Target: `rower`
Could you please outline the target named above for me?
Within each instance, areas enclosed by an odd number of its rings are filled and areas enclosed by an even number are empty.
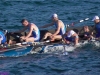
[[[93,38],[93,32],[90,32],[90,30],[88,26],[84,26],[83,28],[84,32],[83,36],[83,40],[92,40]]]
[[[27,42],[36,42],[40,40],[40,31],[38,27],[33,23],[29,23],[28,20],[24,19],[23,18],[21,22],[24,27],[22,30],[16,32],[14,33],[19,33],[23,32],[28,29],[29,31],[27,35],[25,36],[20,37],[21,39],[26,41]]]
[[[77,45],[78,45],[79,38],[77,33],[73,30],[68,31],[67,33],[67,30],[64,36],[63,37],[63,38],[65,42],[65,43],[70,44],[68,43],[74,42],[75,47]]]
[[[6,39],[5,35],[1,30],[0,33],[0,44],[5,44],[6,43]]]
[[[50,36],[51,41],[54,41],[55,39],[59,40],[62,39],[62,35],[65,34],[66,29],[64,23],[60,20],[58,19],[58,15],[57,14],[53,14],[52,17],[52,23],[46,25],[41,28],[44,28],[55,25],[56,29],[57,30],[53,33],[47,32],[44,36],[43,40],[46,40],[48,36],[49,38]]]
[[[100,38],[100,21],[98,16],[95,16],[92,21],[94,21],[95,25],[96,33],[97,31],[96,37],[97,39]]]

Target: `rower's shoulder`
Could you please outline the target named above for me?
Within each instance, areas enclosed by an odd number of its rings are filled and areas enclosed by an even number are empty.
[[[37,25],[33,23],[31,23],[31,27],[37,27]]]
[[[62,22],[62,20],[58,20],[58,22]]]
[[[58,20],[58,23],[63,23],[63,21],[62,20]]]
[[[36,26],[34,23],[31,23],[31,25],[35,25]]]

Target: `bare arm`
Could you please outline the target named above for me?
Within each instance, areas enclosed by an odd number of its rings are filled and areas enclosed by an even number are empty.
[[[76,32],[75,34],[72,35],[75,36],[75,40],[74,45],[76,46],[78,44],[79,38]]]
[[[62,36],[62,42],[65,43],[66,43],[65,35],[66,36],[68,35],[65,34],[63,35]]]
[[[29,32],[25,38],[27,38],[31,36],[32,32],[34,27],[31,25],[30,30]]]
[[[55,24],[53,23],[49,23],[51,24],[46,24],[46,25],[39,27],[42,28],[46,28],[50,26],[53,26]]]
[[[76,38],[75,39],[74,45],[76,46],[78,44],[78,40],[80,39]]]
[[[58,27],[56,31],[53,35],[57,35],[60,31],[60,26],[61,28],[60,24],[61,24],[59,20],[57,24],[58,24]]]

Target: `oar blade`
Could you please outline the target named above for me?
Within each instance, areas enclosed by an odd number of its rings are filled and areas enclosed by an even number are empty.
[[[87,20],[89,20],[89,18],[84,19]]]
[[[78,22],[83,22],[85,20],[81,20]]]

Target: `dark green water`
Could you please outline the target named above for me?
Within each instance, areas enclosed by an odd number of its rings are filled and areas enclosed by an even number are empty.
[[[75,26],[87,25],[91,25],[95,24],[91,21],[94,16],[96,15],[100,16],[100,0],[58,0],[31,0],[27,1],[23,0],[22,1],[18,0],[1,0],[0,3],[0,27],[6,29],[7,29],[10,31],[18,30],[23,27],[22,26],[20,22],[21,20],[21,19],[25,18],[34,23],[38,26],[41,26],[46,24],[50,22],[51,21],[50,18],[53,13],[57,13],[59,17],[65,24],[69,24],[76,21],[89,17],[91,19],[88,21],[77,24]],[[91,46],[87,46],[82,48],[81,48],[74,51],[67,56],[55,55],[29,55],[21,57],[15,58],[0,58],[0,74],[2,74],[6,73],[6,75],[100,75],[100,48],[95,48]],[[53,28],[52,26],[51,28]]]

